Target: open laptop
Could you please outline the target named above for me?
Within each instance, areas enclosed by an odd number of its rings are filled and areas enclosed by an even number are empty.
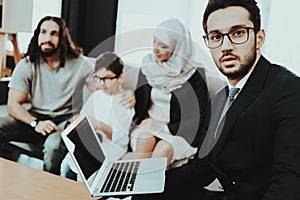
[[[62,138],[84,182],[92,196],[104,196],[127,195],[133,194],[156,193],[163,192],[165,179],[166,158],[148,158],[144,159],[122,160],[113,161],[106,157],[101,142],[101,136],[94,131],[93,120],[88,116],[81,115],[62,132]]]

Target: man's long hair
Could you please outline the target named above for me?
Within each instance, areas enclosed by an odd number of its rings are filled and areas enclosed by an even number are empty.
[[[46,21],[52,21],[56,22],[59,26],[59,45],[58,47],[59,49],[60,67],[64,67],[67,56],[69,58],[76,58],[80,55],[83,54],[83,49],[79,47],[76,46],[72,40],[67,27],[66,26],[65,21],[61,18],[56,17],[52,16],[45,16],[47,17],[42,18],[38,24],[36,29],[35,29],[33,37],[32,37],[27,51],[24,56],[25,57],[29,57],[30,62],[34,63],[34,65],[39,65],[41,56],[42,54],[41,50],[38,44],[38,38],[40,33],[41,25]]]

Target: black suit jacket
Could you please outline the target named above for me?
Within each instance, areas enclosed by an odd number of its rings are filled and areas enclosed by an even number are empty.
[[[223,129],[220,130],[221,136],[213,148],[207,155],[203,154],[182,167],[170,170],[167,173],[165,193],[153,195],[150,199],[201,199],[202,191],[203,186],[207,185],[217,177],[226,191],[227,199],[244,200],[300,200],[300,79],[295,75],[284,68],[270,63],[263,57],[261,57],[245,85],[228,111],[225,121]],[[212,100],[212,107],[213,111],[210,120],[214,125],[220,116],[220,111],[224,104],[226,95],[225,89],[215,96]],[[207,135],[211,135],[215,132],[208,127]],[[202,142],[199,147],[203,148],[207,145]]]

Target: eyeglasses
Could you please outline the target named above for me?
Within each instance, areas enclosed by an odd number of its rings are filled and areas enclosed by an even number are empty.
[[[92,77],[94,82],[99,82],[103,81],[105,84],[107,80],[111,80],[110,81],[114,79],[118,78],[118,76],[110,77],[100,77],[96,75],[95,75]]]
[[[223,43],[225,35],[226,36],[227,36],[231,43],[236,44],[242,44],[247,42],[249,38],[249,30],[255,29],[251,27],[239,27],[233,29],[227,33],[221,34],[223,33],[217,32],[212,32],[208,34],[203,36],[205,43],[208,48],[213,49],[220,47]]]

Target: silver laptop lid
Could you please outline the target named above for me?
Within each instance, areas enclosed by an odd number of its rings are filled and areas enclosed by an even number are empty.
[[[82,118],[84,119],[79,120],[78,124],[65,136],[74,144],[75,148],[73,154],[82,172],[83,177],[82,178],[86,180],[90,187],[93,182],[88,181],[93,174],[100,169],[101,166],[105,159],[105,156],[103,151],[94,135],[91,125],[87,117]],[[101,137],[98,133],[97,136]],[[101,141],[101,138],[98,139]]]

